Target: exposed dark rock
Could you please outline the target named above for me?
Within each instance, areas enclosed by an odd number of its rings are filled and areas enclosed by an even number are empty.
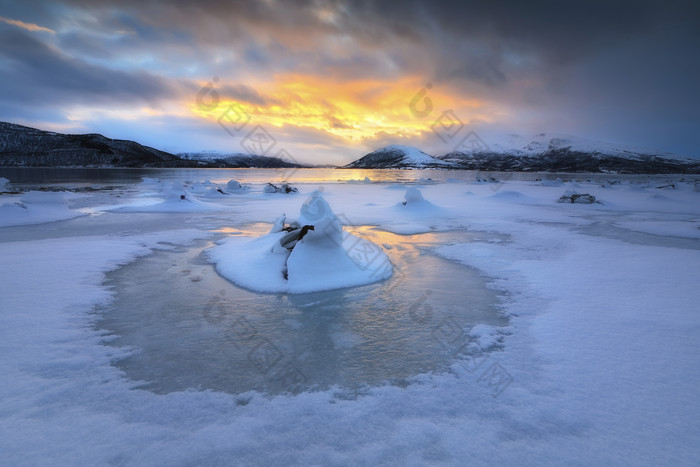
[[[567,203],[588,204],[599,203],[594,196],[587,193],[581,194],[572,193],[570,194],[566,194],[559,198],[558,203]]]
[[[298,192],[298,189],[287,184],[284,184],[280,186],[275,185],[269,182],[268,185],[264,187],[263,191],[266,193],[285,193]]]
[[[314,230],[314,225],[305,225],[300,228],[286,227],[282,230],[289,232],[280,239],[280,245],[287,249],[292,250],[300,240],[302,240],[309,230]]]

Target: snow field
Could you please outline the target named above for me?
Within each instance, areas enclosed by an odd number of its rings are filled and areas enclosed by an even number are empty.
[[[270,397],[254,392],[236,395],[195,390],[158,395],[137,388],[111,363],[135,349],[116,349],[102,344],[110,338],[95,330],[100,306],[111,300],[112,292],[102,285],[105,273],[152,251],[214,235],[204,227],[208,215],[229,219],[233,226],[253,222],[273,222],[282,213],[296,213],[317,186],[302,185],[296,194],[266,194],[256,185],[243,195],[205,200],[192,193],[192,222],[181,229],[125,235],[79,236],[32,241],[0,241],[0,465],[150,465],[283,464],[530,465],[696,465],[700,455],[700,404],[696,395],[700,374],[697,358],[700,353],[700,248],[696,245],[700,195],[691,184],[678,183],[678,189],[565,182],[559,187],[511,180],[494,190],[491,184],[445,183],[418,186],[424,201],[386,184],[321,184],[325,198],[344,225],[371,225],[401,234],[465,229],[481,234],[477,242],[432,245],[436,254],[481,270],[506,297],[503,307],[511,320],[505,335],[487,327],[465,328],[482,348],[497,347],[483,363],[456,360],[451,372],[417,375],[409,387],[374,386],[357,396],[340,389]],[[82,215],[59,193],[42,193],[47,199],[27,199],[37,208],[31,221],[50,222]],[[14,206],[28,195],[12,195],[0,208],[0,226],[26,225]],[[153,196],[135,197],[126,204],[168,212],[183,199],[163,200],[155,191]],[[593,195],[603,204],[560,204],[555,202],[568,189]],[[502,369],[513,380],[497,395],[486,368]],[[110,206],[94,206],[103,216],[131,216],[125,209],[112,212]],[[411,202],[430,203],[411,210]],[[232,245],[244,238],[231,236]]]

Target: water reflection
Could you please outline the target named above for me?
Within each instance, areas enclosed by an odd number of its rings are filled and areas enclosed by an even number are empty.
[[[381,231],[371,226],[360,226],[355,232],[391,247],[387,252],[396,268],[396,274],[386,281],[368,286],[296,295],[253,293],[222,280],[201,253],[210,243],[204,243],[173,252],[158,252],[111,273],[108,281],[116,293],[116,299],[99,326],[118,336],[110,345],[131,346],[140,351],[118,363],[130,378],[144,382],[144,387],[160,393],[196,387],[238,393],[253,389],[276,393],[289,391],[294,392],[337,385],[353,389],[385,383],[404,384],[413,375],[445,368],[455,355],[435,337],[435,327],[446,318],[454,319],[462,325],[481,323],[497,326],[507,324],[496,308],[497,296],[475,271],[429,254],[429,249],[437,244],[469,240],[471,233],[461,231],[403,236]],[[229,234],[251,234],[269,230],[269,224],[257,223],[234,229],[220,229]]]
[[[474,182],[476,175],[486,175],[478,171],[462,170],[335,169],[329,168],[296,169],[289,180],[289,169],[141,169],[113,168],[109,169],[27,168],[0,167],[0,177],[8,178],[15,186],[24,189],[43,187],[75,188],[95,186],[113,186],[132,185],[141,181],[142,177],[155,177],[167,182],[178,180],[200,181],[208,179],[213,182],[222,184],[233,179],[245,184],[264,184],[268,182],[279,183],[286,181],[294,184],[345,183],[351,180],[364,180],[366,176],[374,182],[387,183],[415,183],[456,181]],[[502,179],[533,181],[539,179],[548,179],[561,178],[565,180],[576,179],[581,180],[606,181],[612,178],[638,183],[648,182],[653,177],[648,175],[598,174],[584,174],[508,172],[491,172],[487,175]],[[661,183],[678,179],[674,175],[654,175],[654,181]]]

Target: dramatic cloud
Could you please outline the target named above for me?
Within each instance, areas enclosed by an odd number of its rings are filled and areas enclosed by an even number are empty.
[[[444,111],[451,111],[466,126],[490,138],[506,132],[560,132],[700,156],[700,92],[700,62],[696,57],[700,48],[699,3],[687,1],[490,2],[434,1],[383,2],[379,1],[190,1],[110,0],[47,2],[31,1],[2,4],[0,11],[0,119],[40,124],[73,125],[76,131],[120,128],[123,139],[162,134],[162,141],[149,137],[148,144],[170,150],[193,150],[192,141],[207,149],[231,150],[232,137],[220,124],[222,113],[235,104],[250,120],[310,162],[328,163],[329,153],[351,158],[389,142],[416,144],[435,153],[451,149],[433,134],[431,127]],[[180,123],[193,121],[187,141],[179,134],[168,137],[166,121],[177,121],[172,130],[185,131]],[[416,111],[408,106],[417,95],[417,105],[431,104],[431,111]],[[234,150],[241,150],[238,134]]]

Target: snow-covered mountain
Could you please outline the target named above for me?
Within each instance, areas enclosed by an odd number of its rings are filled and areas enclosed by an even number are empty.
[[[510,135],[488,145],[476,135],[458,150],[437,157],[431,156],[413,147],[393,145],[372,152],[346,166],[348,168],[437,168],[494,171],[521,171],[613,173],[700,173],[700,160],[687,158],[650,149],[643,149],[595,141],[569,136],[555,136],[542,133],[530,138],[517,135]]]
[[[652,149],[639,148],[590,140],[571,136],[550,135],[542,133],[530,138],[517,135],[509,135],[503,139],[487,146],[482,142],[438,157],[438,159],[452,163],[464,169],[501,171],[506,170],[527,171],[576,172],[647,173],[700,173],[700,160],[688,158]]]
[[[346,166],[348,168],[458,168],[454,163],[437,159],[414,147],[398,145],[391,145],[372,152]]]
[[[190,153],[175,155],[136,143],[132,141],[111,139],[99,134],[72,135],[46,131],[5,122],[0,122],[0,166],[34,167],[187,167],[246,168],[250,167],[275,168],[304,167],[304,166],[277,158],[246,154]]]
[[[280,158],[241,153],[196,152],[198,153],[179,153],[178,157],[186,160],[201,161],[207,162],[211,165],[219,165],[223,167],[240,168],[290,168],[295,167],[300,168],[308,166],[284,160]]]

